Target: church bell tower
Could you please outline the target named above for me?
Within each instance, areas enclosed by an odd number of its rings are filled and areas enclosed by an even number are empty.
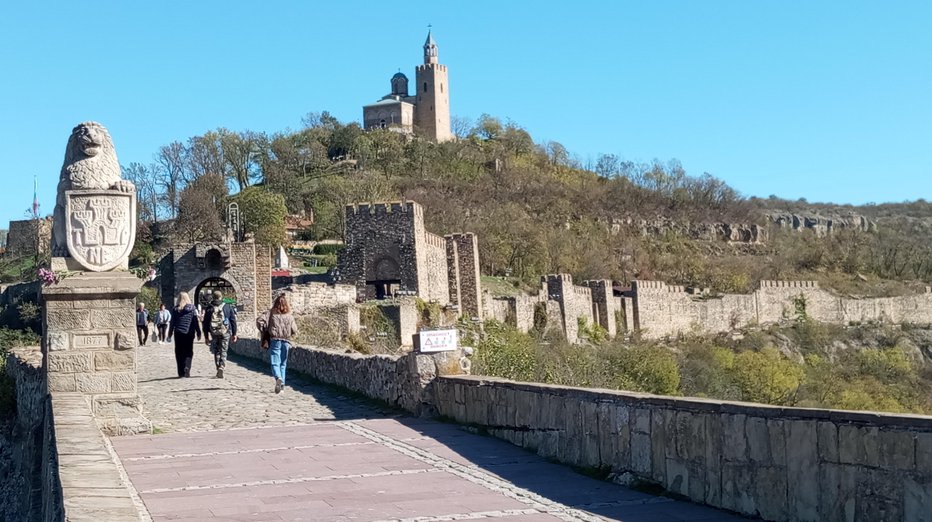
[[[437,142],[449,141],[453,138],[451,130],[448,74],[447,67],[439,63],[438,47],[429,30],[424,46],[424,63],[416,67],[415,96],[416,101],[415,118],[415,129],[418,134]]]

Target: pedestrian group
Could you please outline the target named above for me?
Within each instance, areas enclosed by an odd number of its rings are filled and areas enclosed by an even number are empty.
[[[177,297],[176,306],[170,310],[161,304],[155,318],[156,331],[153,335],[159,344],[169,344],[173,342],[178,378],[190,378],[195,341],[204,340],[214,358],[217,379],[223,379],[230,344],[237,341],[237,319],[235,306],[224,301],[222,292],[215,290],[211,296],[211,300],[203,311],[195,306],[187,292],[180,292]],[[286,297],[283,293],[276,297],[271,308],[256,319],[256,325],[260,334],[262,348],[269,351],[272,376],[274,380],[274,393],[279,394],[285,391],[287,364],[293,338],[298,332],[297,325]],[[149,316],[144,303],[138,303],[136,313],[136,323],[140,346],[145,346],[149,335]]]

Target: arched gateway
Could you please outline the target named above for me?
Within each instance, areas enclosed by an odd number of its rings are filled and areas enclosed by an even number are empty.
[[[212,243],[176,243],[160,262],[160,286],[163,303],[172,307],[179,292],[188,292],[195,303],[205,307],[213,290],[221,290],[225,298],[235,303],[239,317],[238,325],[243,336],[254,334],[254,322],[257,312],[271,306],[271,257],[270,250],[251,241],[237,242],[233,241]]]

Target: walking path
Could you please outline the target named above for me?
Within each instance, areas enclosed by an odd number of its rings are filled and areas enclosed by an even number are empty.
[[[139,392],[158,435],[112,438],[112,443],[153,521],[186,520],[276,521],[283,520],[363,521],[408,520],[415,522],[487,519],[506,519],[513,522],[622,520],[626,522],[731,521],[743,519],[714,509],[646,494],[584,476],[502,441],[470,433],[455,425],[414,418],[290,376],[289,389],[280,396],[272,392],[273,382],[263,364],[237,358],[227,364],[226,379],[213,379],[212,358],[197,345],[192,379],[175,379],[172,348],[153,346],[138,349]]]

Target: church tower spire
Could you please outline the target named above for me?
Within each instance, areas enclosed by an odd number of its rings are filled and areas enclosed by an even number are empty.
[[[424,64],[435,64],[439,63],[438,58],[438,47],[432,36],[430,28],[423,48],[424,50]]]
[[[429,28],[428,35],[423,47],[424,53],[424,63],[416,67],[415,98],[415,129],[417,133],[437,142],[447,141],[452,139],[449,99],[449,88],[447,67],[439,63],[438,47]]]

